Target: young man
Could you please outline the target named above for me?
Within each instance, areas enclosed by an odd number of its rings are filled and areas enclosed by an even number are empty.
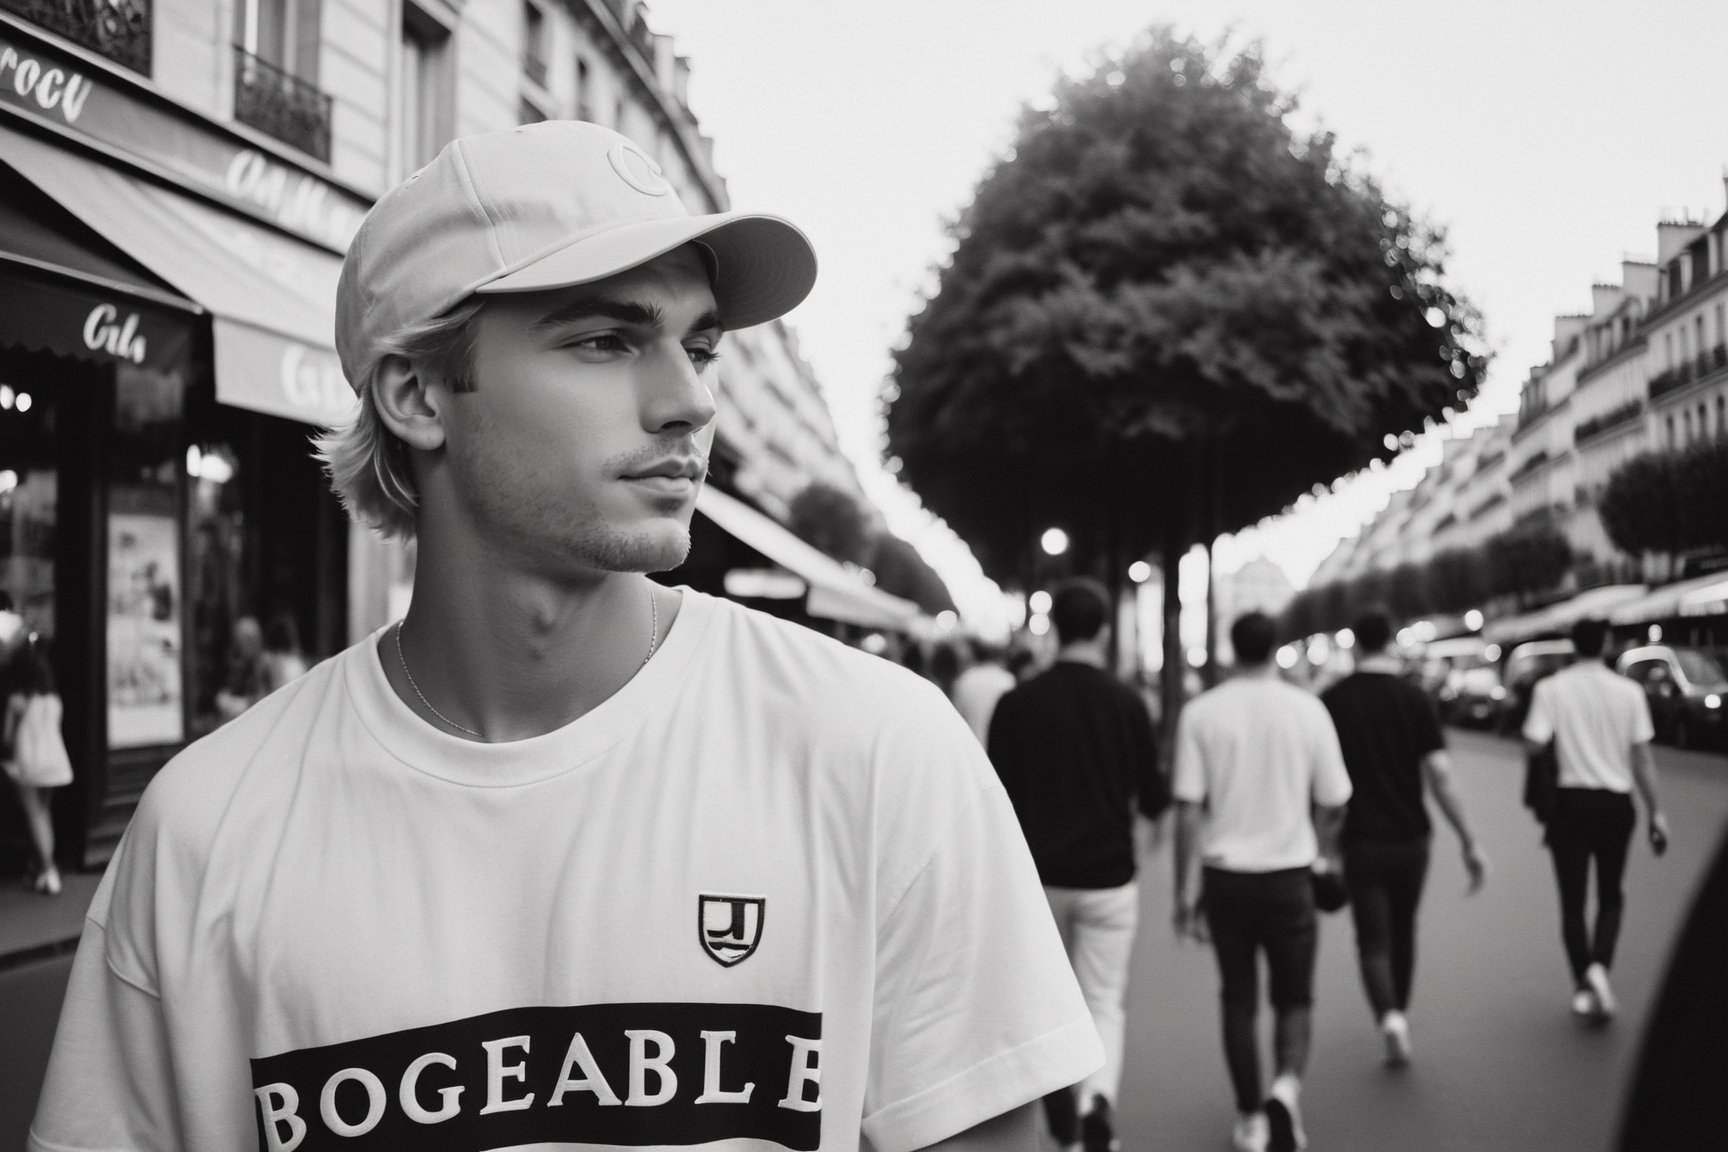
[[[1281,680],[1273,660],[1276,628],[1269,617],[1254,611],[1237,620],[1230,631],[1238,668],[1235,676],[1192,701],[1179,716],[1173,793],[1177,803],[1175,922],[1177,934],[1206,938],[1199,924],[1203,893],[1195,875],[1195,857],[1204,865],[1203,901],[1206,924],[1221,977],[1223,1041],[1238,1113],[1231,1140],[1238,1152],[1292,1152],[1306,1144],[1298,1102],[1311,1039],[1312,989],[1318,934],[1311,871],[1335,868],[1335,840],[1352,789],[1331,720],[1318,698]],[[1275,1078],[1263,1097],[1256,1033],[1259,955],[1265,953],[1274,1014]]]
[[[31,1148],[194,1152],[706,1146],[710,1148],[1030,1148],[1037,1097],[1097,1066],[1099,1044],[1052,929],[1010,807],[976,741],[936,690],[898,669],[797,627],[641,575],[681,563],[716,412],[705,374],[725,329],[765,322],[797,304],[814,280],[814,259],[801,232],[770,216],[688,216],[650,159],[624,137],[590,124],[557,121],[459,141],[375,206],[351,247],[338,294],[337,349],[363,403],[357,424],[324,443],[335,485],[355,512],[420,542],[410,614],[299,679],[179,756],[153,782],[95,900],[73,972]]]
[[[1105,1067],[1078,1085],[1078,1102],[1067,1087],[1046,1099],[1051,1134],[1064,1147],[1083,1140],[1086,1152],[1109,1152],[1117,1146],[1113,1118],[1121,1081],[1128,975],[1138,913],[1136,813],[1149,825],[1168,805],[1168,790],[1158,770],[1156,743],[1148,711],[1140,697],[1106,670],[1104,622],[1108,619],[1108,595],[1098,581],[1076,578],[1055,589],[1050,615],[1059,646],[1053,667],[1001,697],[990,723],[987,747],[1026,834],[1048,901],[1106,1051]]]
[[[1574,984],[1572,1012],[1595,1023],[1606,1023],[1618,1007],[1609,980],[1624,909],[1622,881],[1636,819],[1631,793],[1635,785],[1645,804],[1651,849],[1660,856],[1668,844],[1668,826],[1659,801],[1651,742],[1655,734],[1647,700],[1638,685],[1614,672],[1605,662],[1607,624],[1597,620],[1581,620],[1571,629],[1577,662],[1537,683],[1522,734],[1532,754],[1552,740],[1560,774],[1546,833],[1560,895],[1562,936]],[[1596,920],[1591,932],[1586,909],[1592,864],[1596,879]]]
[[[1321,695],[1336,729],[1353,790],[1341,837],[1344,871],[1354,922],[1361,979],[1384,1042],[1388,1066],[1404,1066],[1411,1055],[1407,1013],[1415,966],[1416,918],[1428,866],[1431,827],[1424,796],[1430,794],[1459,837],[1471,894],[1482,888],[1488,864],[1471,834],[1451,778],[1451,766],[1439,720],[1425,692],[1401,677],[1397,658],[1388,652],[1393,633],[1390,616],[1373,608],[1353,621],[1357,658],[1355,671]]]

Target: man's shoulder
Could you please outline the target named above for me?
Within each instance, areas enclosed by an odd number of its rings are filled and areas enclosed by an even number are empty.
[[[938,706],[953,711],[938,687],[897,663],[835,640],[803,625],[719,597],[711,597],[714,627],[708,629],[706,659],[721,662],[732,675],[746,671],[761,695],[801,702],[813,722],[824,722],[818,709],[831,704],[849,711],[888,712],[907,707],[920,710]]]
[[[206,841],[247,788],[268,787],[275,774],[252,771],[263,756],[294,758],[313,732],[328,723],[328,717],[320,716],[334,689],[340,691],[344,660],[353,658],[354,647],[313,667],[306,674],[260,700],[241,715],[185,746],[152,778],[140,801],[133,822],[141,832],[170,838],[185,845]]]

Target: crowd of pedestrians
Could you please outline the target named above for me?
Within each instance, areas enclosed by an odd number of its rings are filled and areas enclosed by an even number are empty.
[[[1308,1146],[1300,1095],[1313,1035],[1313,983],[1322,912],[1348,907],[1363,994],[1391,1070],[1411,1064],[1415,1043],[1410,1009],[1418,959],[1418,916],[1429,870],[1435,811],[1455,837],[1470,895],[1484,888],[1491,869],[1459,795],[1442,725],[1430,696],[1408,674],[1394,644],[1396,623],[1384,609],[1367,609],[1353,623],[1353,669],[1318,692],[1291,682],[1275,665],[1276,622],[1249,612],[1231,625],[1234,667],[1223,683],[1197,694],[1178,715],[1170,764],[1160,764],[1150,702],[1105,669],[1107,601],[1100,585],[1084,579],[1065,582],[1052,595],[1053,657],[1016,677],[1002,649],[956,643],[960,669],[941,684],[986,749],[1021,822],[1054,919],[1106,1052],[1101,1070],[1044,1100],[1046,1125],[1060,1147],[1095,1152],[1117,1148],[1128,981],[1140,901],[1137,879],[1165,808],[1174,804],[1174,931],[1211,949],[1218,971],[1223,1052],[1236,1112],[1229,1136],[1237,1152],[1288,1152]],[[1643,693],[1605,664],[1606,626],[1588,620],[1572,631],[1579,662],[1538,685],[1524,732],[1533,771],[1550,773],[1539,808],[1559,890],[1561,934],[1573,982],[1572,1012],[1599,1026],[1616,1011],[1609,977],[1624,907],[1622,877],[1635,820],[1632,793],[1642,800],[1651,850],[1661,855],[1668,836],[1650,752],[1651,724]],[[1269,1081],[1257,1041],[1263,964],[1272,1019]],[[1587,913],[1594,876],[1595,920]]]

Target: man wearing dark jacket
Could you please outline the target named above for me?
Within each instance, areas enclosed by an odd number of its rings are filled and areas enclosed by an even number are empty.
[[[1105,1047],[1106,1065],[1079,1086],[1079,1123],[1072,1092],[1058,1092],[1047,1098],[1052,1135],[1065,1146],[1083,1135],[1086,1152],[1098,1152],[1117,1147],[1111,1119],[1121,1078],[1126,984],[1137,916],[1136,810],[1149,826],[1168,804],[1168,785],[1158,768],[1152,723],[1141,697],[1105,670],[1104,626],[1108,613],[1108,595],[1095,580],[1069,580],[1055,590],[1050,616],[1060,646],[1053,667],[1002,697],[989,726],[987,749],[1018,816],[1077,977]]]

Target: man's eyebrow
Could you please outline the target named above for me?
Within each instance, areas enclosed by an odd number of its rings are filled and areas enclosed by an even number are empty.
[[[564,301],[527,325],[527,332],[535,334],[591,318],[605,318],[640,327],[663,329],[665,325],[665,313],[657,305],[600,296],[584,296]],[[717,310],[709,310],[697,317],[689,327],[689,333],[724,329]]]
[[[537,333],[589,318],[606,318],[637,326],[659,328],[664,325],[664,313],[655,305],[600,296],[583,296],[564,301],[526,326],[529,333]]]

